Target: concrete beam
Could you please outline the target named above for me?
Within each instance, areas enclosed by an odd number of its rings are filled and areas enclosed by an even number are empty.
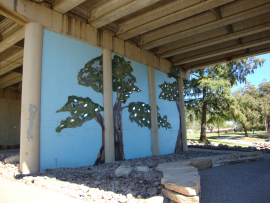
[[[159,143],[158,124],[158,115],[157,110],[156,95],[155,76],[154,69],[152,66],[148,66],[148,71],[149,89],[149,95],[151,111],[151,127],[152,153],[153,157],[155,155],[159,155]]]
[[[9,73],[3,77],[0,78],[0,88],[5,88],[20,82],[22,81],[22,74],[14,72],[11,72]]]
[[[23,17],[19,14],[18,13],[14,13],[12,9],[9,8],[9,6],[15,5],[14,2],[13,2],[6,0],[1,0],[0,3],[0,8],[1,6],[0,13],[0,14],[11,20],[12,20],[20,25],[24,26],[28,21],[28,19],[24,17]],[[6,4],[7,6],[7,7],[5,6]]]
[[[239,45],[233,46],[229,46],[231,47],[221,49],[219,48],[213,51],[208,52],[205,50],[203,54],[198,55],[182,59],[178,59],[178,57],[177,56],[172,59],[172,63],[175,65],[181,65],[189,63],[196,61],[198,61],[216,56],[225,54],[230,53],[236,51],[243,50],[249,48],[254,47],[265,44],[270,43],[270,37],[266,37],[266,38],[259,39],[246,43]]]
[[[105,163],[109,163],[115,161],[115,147],[114,130],[113,109],[113,104],[112,77],[112,55],[111,50],[107,49],[103,49],[103,102],[104,112],[105,140]]]
[[[52,7],[53,9],[54,10],[58,12],[63,14],[74,8],[80,4],[86,1],[84,0],[56,0]]]
[[[124,40],[137,36],[158,28],[163,27],[167,25],[181,20],[206,11],[212,8],[234,1],[235,0],[209,0],[201,3],[197,0],[187,1],[179,0],[181,1],[175,1],[153,10],[149,12],[122,23],[119,26],[119,31],[117,34],[118,37]]]
[[[99,28],[104,26],[108,24],[133,13],[143,8],[151,5],[160,1],[162,0],[136,0],[130,1],[132,0],[113,0],[106,3],[95,9],[91,12],[91,19],[89,19],[90,25],[96,28]]]
[[[43,33],[44,27],[39,23],[33,22],[26,25],[25,30],[25,38],[24,53],[23,64],[24,68],[23,73],[22,93],[21,106],[21,122],[20,145],[20,170],[22,174],[27,174],[32,173],[39,172],[40,168],[40,120],[41,86],[41,77],[42,55],[43,37]]]
[[[25,30],[24,27],[22,28],[16,32],[7,37],[2,41],[0,43],[0,53],[7,49],[24,38],[24,34]]]
[[[217,21],[207,20],[211,22],[206,23],[204,19],[201,19],[200,15],[193,17],[193,20],[198,19],[196,20],[201,22],[201,26],[193,27],[190,25],[191,28],[186,30],[182,30],[185,23],[192,19],[188,19],[178,23],[173,24],[145,34],[141,36],[141,41],[139,44],[140,47],[144,49],[150,49],[182,39],[198,34],[212,30],[221,27],[252,18],[269,12],[270,7],[270,3],[268,3],[239,13],[222,19]],[[201,15],[207,15],[206,13]],[[180,30],[180,32],[177,31]]]

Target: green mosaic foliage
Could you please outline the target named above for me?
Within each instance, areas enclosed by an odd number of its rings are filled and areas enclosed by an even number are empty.
[[[179,99],[178,85],[177,81],[176,81],[172,83],[167,83],[165,80],[164,83],[158,86],[162,89],[162,91],[159,96],[159,98],[164,100],[171,101],[178,101]]]
[[[149,127],[147,128],[151,129],[151,112],[150,105],[146,104],[142,102],[131,102],[128,107],[128,112],[130,113],[129,117],[131,122],[135,122],[141,127]]]
[[[119,99],[124,103],[125,103],[133,92],[138,92],[142,91],[133,83],[136,83],[136,78],[133,74],[132,76],[133,69],[130,64],[131,63],[130,61],[126,61],[124,58],[117,55],[114,55],[113,59],[112,60],[112,71],[113,91],[121,94],[118,94],[120,98],[116,98]]]
[[[180,67],[175,66],[171,66],[170,68],[170,72],[168,73],[168,77],[169,77],[172,78],[170,77],[179,78],[180,77],[179,68]]]
[[[89,97],[84,98],[75,96],[69,96],[68,99],[67,103],[59,110],[56,112],[70,112],[71,116],[72,117],[68,117],[64,120],[63,121],[62,119],[60,124],[56,129],[57,132],[61,132],[62,129],[67,128],[75,128],[82,125],[85,122],[91,120],[97,116],[102,110],[103,112],[103,107],[98,104],[93,102]]]
[[[135,122],[141,127],[149,127],[147,128],[151,129],[151,110],[150,105],[146,104],[142,102],[131,102],[128,107],[128,111],[130,114],[129,118],[131,122]],[[166,115],[162,118],[160,114],[158,112],[158,128],[162,127],[163,128],[170,129],[171,127],[170,123],[168,122],[167,121],[167,117]],[[157,109],[159,110],[158,106]]]
[[[161,127],[167,129],[165,130],[170,129],[172,128],[170,123],[168,122],[167,121],[167,116],[166,115],[162,118],[160,114],[158,112],[158,128],[160,128]]]
[[[132,75],[133,69],[130,64],[132,62],[124,60],[124,58],[114,54],[112,61],[112,75],[113,87],[113,91],[120,93],[120,99],[124,104],[133,92],[140,92],[141,90],[134,84],[136,81],[136,77]],[[78,83],[83,86],[92,87],[95,91],[103,94],[103,60],[101,56],[95,58],[86,63],[85,67],[79,71],[78,76]]]
[[[78,84],[81,85],[88,87],[90,87],[97,92],[103,94],[103,59],[102,55],[100,56],[95,58],[86,63],[84,68],[80,70],[77,77],[78,79]]]

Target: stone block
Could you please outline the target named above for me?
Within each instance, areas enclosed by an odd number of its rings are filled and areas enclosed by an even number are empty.
[[[138,166],[134,169],[136,169],[136,171],[141,172],[145,172],[145,173],[149,172],[149,167],[147,166]]]
[[[252,156],[262,156],[262,152],[261,151],[257,151],[255,152],[249,152],[243,153],[242,152],[241,157]]]
[[[158,171],[163,172],[164,170],[171,169],[169,170],[174,169],[187,169],[192,167],[188,165],[190,162],[189,160],[182,160],[184,161],[180,161],[172,162],[162,163],[158,164],[158,165],[155,169]]]
[[[200,177],[197,173],[197,175],[192,175],[176,177],[168,179],[164,182],[164,186],[165,188],[187,196],[197,196],[200,190]],[[163,177],[162,179],[164,179]]]
[[[19,154],[17,155],[5,158],[4,161],[6,163],[18,163],[20,160],[20,155]]]
[[[118,167],[115,172],[115,176],[117,177],[128,176],[132,171],[133,169],[134,168],[127,165],[122,165]]]
[[[212,166],[212,159],[196,160],[197,159],[193,160],[190,162],[190,165],[196,168],[200,171],[205,169],[213,167]]]
[[[188,174],[198,174],[198,169],[193,167],[191,168],[178,169],[164,170],[163,173],[163,177],[170,176],[180,175],[184,175],[184,176]]]
[[[190,197],[176,193],[172,191],[166,189],[162,189],[162,193],[168,198],[173,201],[177,203],[199,203],[199,196],[194,196]]]

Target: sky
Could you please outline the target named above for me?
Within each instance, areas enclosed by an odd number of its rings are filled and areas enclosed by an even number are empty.
[[[254,72],[254,74],[251,74],[247,76],[247,80],[249,81],[257,87],[257,85],[263,81],[263,79],[267,79],[268,82],[270,78],[270,53],[268,54],[260,55],[255,57],[262,59],[266,59],[265,63],[264,64],[261,68],[257,68]],[[232,92],[236,91],[239,87],[244,87],[244,84],[240,84],[242,85],[234,86],[231,88]]]

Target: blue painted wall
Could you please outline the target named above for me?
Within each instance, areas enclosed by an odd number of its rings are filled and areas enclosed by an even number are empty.
[[[162,117],[167,114],[167,120],[171,125],[171,129],[162,128],[160,127],[158,133],[159,131],[159,144],[160,154],[162,155],[167,154],[174,153],[175,146],[177,138],[180,123],[178,110],[177,109],[176,102],[174,101],[170,101],[164,100],[159,98],[159,96],[162,91],[162,89],[158,86],[164,83],[165,80],[168,83],[172,83],[176,81],[176,79],[174,78],[170,78],[164,73],[160,71],[156,70],[155,69],[155,73],[156,93],[156,98],[157,104],[160,110],[159,111]]]
[[[56,113],[56,111],[62,108],[66,103],[69,96],[88,97],[98,104],[103,106],[103,95],[93,90],[92,88],[79,85],[77,77],[80,70],[92,59],[101,55],[103,50],[51,31],[44,29],[42,70],[41,102],[40,159],[40,169],[66,167],[77,167],[87,165],[93,165],[96,159],[102,144],[102,130],[99,124],[93,119],[84,123],[81,127],[63,129],[60,133],[56,132],[56,127],[60,125],[61,120],[65,120],[67,117],[71,116],[69,112],[62,112]],[[161,91],[160,85],[165,82],[174,82],[175,78],[168,78],[166,74],[156,70],[155,72],[157,103],[161,116],[167,115],[168,121],[171,125],[172,129],[159,128],[160,154],[168,154],[174,152],[175,145],[179,128],[179,116],[175,102],[159,99],[159,95]],[[151,146],[151,130],[147,127],[141,127],[135,122],[130,122],[128,108],[122,110],[123,137],[124,151],[126,159],[130,159],[144,157],[152,155]],[[149,96],[148,71],[146,66],[125,58],[126,61],[130,61],[133,69],[132,75],[136,77],[136,85],[141,91],[132,93],[125,104],[121,104],[123,108],[133,102],[143,102],[150,105]],[[114,104],[116,101],[116,94],[114,91]]]
[[[103,107],[103,95],[94,91],[91,87],[86,87],[78,85],[77,76],[80,69],[84,67],[87,62],[96,57],[102,55],[102,50],[100,49],[51,31],[44,29],[43,47],[42,70],[41,101],[40,159],[40,169],[63,167],[76,167],[86,165],[93,165],[96,159],[101,146],[102,132],[100,125],[94,119],[86,122],[80,127],[63,129],[59,134],[54,130],[59,126],[60,122],[70,116],[70,112],[63,112],[57,113],[55,112],[65,105],[69,96],[88,97]]]
[[[136,122],[130,122],[128,109],[127,108],[122,111],[123,131],[123,137],[125,157],[127,159],[139,158],[141,157],[152,156],[151,145],[152,147],[151,138],[151,130],[147,127],[140,127]],[[136,77],[136,81],[135,85],[142,91],[138,92],[133,92],[130,97],[124,105],[123,103],[123,107],[127,105],[132,102],[143,102],[150,105],[149,96],[148,70],[147,66],[133,61],[125,58],[126,61],[130,61],[132,66],[133,70],[132,74]],[[114,104],[116,100],[116,92],[113,93],[114,99]]]

